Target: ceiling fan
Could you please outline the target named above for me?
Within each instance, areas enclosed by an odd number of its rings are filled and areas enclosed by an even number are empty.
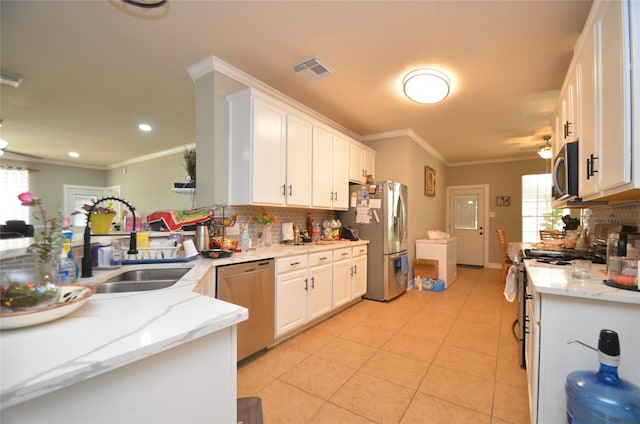
[[[540,146],[536,146],[525,148],[521,148],[521,150],[526,151],[531,151],[536,150],[536,152],[541,158],[546,159],[551,159],[553,154],[552,152],[552,148],[550,143],[551,135],[545,135],[542,137],[546,144]]]
[[[8,142],[4,140],[0,139],[0,156],[4,155],[4,153],[12,154],[13,155],[21,156],[33,159],[43,159],[42,157],[25,153],[20,152],[8,149],[6,147],[8,144]],[[0,120],[0,124],[1,126],[1,122]]]

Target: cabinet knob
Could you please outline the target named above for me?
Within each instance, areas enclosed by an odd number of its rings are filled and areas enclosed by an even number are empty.
[[[289,196],[292,196],[292,186],[290,183],[289,188]]]
[[[304,288],[307,292],[308,290],[308,279],[305,278],[304,283],[305,281],[305,285]]]
[[[312,276],[311,279],[311,288],[314,289],[315,289],[315,277]]]

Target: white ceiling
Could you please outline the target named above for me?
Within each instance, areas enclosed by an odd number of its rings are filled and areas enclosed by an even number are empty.
[[[283,1],[202,1],[169,0],[162,8],[146,10],[123,4],[120,0],[65,1],[1,0],[0,67],[3,72],[25,78],[19,89],[1,87],[1,137],[9,142],[7,149],[67,162],[66,152],[73,149],[82,155],[75,162],[93,166],[105,166],[195,142],[194,85],[186,69],[212,54],[361,136],[409,128],[441,154],[447,164],[534,157],[536,148],[543,144],[542,136],[550,133],[550,117],[572,55],[572,49],[585,22],[592,1]],[[425,65],[447,71],[452,79],[452,93],[442,103],[422,106],[401,96],[400,81],[406,72]],[[317,54],[336,72],[332,76],[310,83],[290,69],[292,65]],[[153,132],[141,135],[135,127],[140,120],[153,124]],[[21,158],[6,153],[5,158]]]

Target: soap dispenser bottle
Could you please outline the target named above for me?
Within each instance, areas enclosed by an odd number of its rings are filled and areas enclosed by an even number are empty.
[[[600,332],[597,351],[600,364],[598,372],[588,371],[576,371],[569,374],[566,379],[565,389],[567,401],[566,422],[570,424],[593,424],[600,423],[635,424],[640,423],[640,387],[618,377],[618,366],[620,358],[620,346],[617,332],[603,328]],[[581,342],[575,341],[591,349],[596,349]]]

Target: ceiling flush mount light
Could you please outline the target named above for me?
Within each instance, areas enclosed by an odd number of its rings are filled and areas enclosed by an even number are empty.
[[[419,69],[411,72],[406,75],[403,80],[403,89],[406,96],[410,99],[418,103],[427,104],[431,104],[440,102],[448,96],[450,88],[450,82],[448,77],[442,72],[432,69]]]
[[[151,125],[144,123],[142,123],[138,125],[139,130],[140,130],[144,132],[150,132],[152,129]]]
[[[68,152],[68,156],[72,158],[78,158],[80,156],[79,153],[72,151],[70,152]]]
[[[537,153],[541,158],[546,159],[551,159],[552,157],[552,149],[550,144],[549,141],[551,137],[547,135],[548,136],[544,136],[544,140],[546,141],[546,144],[539,149]]]

